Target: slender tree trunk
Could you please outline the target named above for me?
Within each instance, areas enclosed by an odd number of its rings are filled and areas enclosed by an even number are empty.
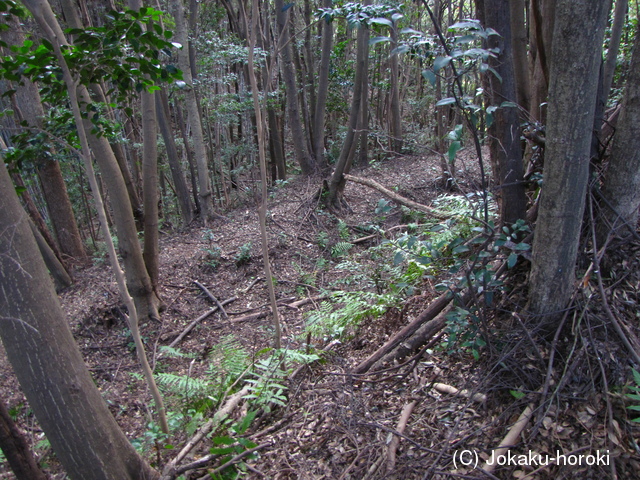
[[[546,119],[546,105],[549,86],[549,64],[552,48],[554,25],[556,16],[555,12],[557,0],[531,0],[530,8],[531,24],[531,40],[530,45],[531,53],[530,58],[532,63],[530,68],[531,74],[531,98],[530,113],[535,120],[545,123]]]
[[[491,106],[498,107],[494,112],[494,119],[489,129],[490,143],[490,151],[494,177],[496,181],[498,203],[500,207],[501,221],[509,225],[526,216],[526,199],[523,181],[523,172],[522,151],[520,137],[520,123],[517,109],[513,107],[499,107],[504,101],[516,102],[516,85],[513,64],[513,55],[509,11],[510,0],[484,0],[484,17],[485,25],[501,34],[488,37],[488,48],[497,48],[500,52],[498,58],[490,59],[490,64],[500,76],[500,79],[488,72],[486,79],[488,98]],[[480,2],[476,3],[478,11]]]
[[[313,150],[316,163],[322,171],[327,170],[327,164],[324,152],[325,128],[325,120],[327,100],[329,84],[329,72],[333,41],[333,23],[324,21],[322,32],[322,42],[321,57],[318,75],[318,86],[314,113],[313,128]],[[325,8],[329,8],[333,5],[333,0],[324,0],[323,4]]]
[[[303,174],[310,175],[317,173],[318,167],[309,154],[307,147],[308,143],[303,129],[299,107],[298,94],[298,89],[295,74],[290,36],[287,19],[290,8],[285,12],[283,0],[275,0],[276,16],[279,34],[278,48],[281,50],[282,64],[282,72],[286,93],[288,118],[296,160],[300,164]]]
[[[205,224],[214,217],[213,204],[213,198],[209,173],[208,158],[204,138],[203,128],[191,71],[191,66],[189,61],[188,40],[183,0],[171,0],[171,11],[176,23],[175,32],[175,39],[184,47],[178,52],[179,65],[186,83],[185,98],[188,118],[191,128],[197,170],[201,215]]]
[[[143,147],[143,190],[144,220],[144,242],[143,257],[153,290],[157,292],[159,277],[159,258],[158,203],[159,199],[158,192],[157,133],[157,119],[155,93],[142,90],[141,96]],[[144,6],[142,0],[128,0],[129,8],[138,11]]]
[[[175,188],[183,224],[185,227],[193,221],[193,207],[190,199],[190,195],[178,155],[173,133],[171,126],[171,118],[166,90],[163,88],[156,96],[156,105],[158,124],[161,133],[167,150],[167,157]]]
[[[88,263],[88,258],[82,242],[59,162],[46,159],[42,159],[39,163],[37,170],[49,213],[60,251],[69,259],[81,263]],[[31,127],[42,128],[42,119],[44,115],[44,110],[37,86],[26,78],[15,86],[15,99],[18,109],[15,118],[26,121]],[[25,39],[22,27],[13,15],[7,17],[10,28],[1,33],[2,39],[9,45],[22,45]]]
[[[640,205],[640,135],[638,135],[638,125],[640,125],[640,27],[636,31],[634,50],[632,55],[627,82],[622,102],[622,107],[612,147],[611,154],[602,189],[602,195],[607,201],[603,207],[598,229],[598,239],[599,245],[603,245],[611,229],[616,229],[619,235],[627,233],[627,229],[636,230],[638,219],[638,209]]]
[[[0,398],[0,447],[12,470],[15,475],[17,480],[48,480],[47,476],[38,465],[26,439],[24,435],[15,424],[9,413],[3,401]]]
[[[68,322],[63,313],[32,234],[9,179],[4,163],[0,160],[0,191],[4,192],[0,201],[0,299],[0,334],[5,350],[27,399],[55,452],[70,478],[80,480],[134,480],[159,478],[158,473],[142,460],[115,421],[89,373],[71,333]],[[42,1],[24,0],[25,5],[32,8],[41,8]]]
[[[400,154],[402,147],[402,124],[400,108],[399,89],[398,83],[399,81],[399,60],[397,54],[392,54],[390,58],[390,99],[389,103],[390,119],[390,150],[395,153]],[[397,45],[398,39],[396,21],[391,28],[391,45],[394,49]]]
[[[46,266],[54,280],[56,291],[59,292],[70,286],[72,284],[72,280],[62,263],[58,259],[55,254],[33,222],[30,219],[29,226],[30,226],[38,247]]]
[[[124,263],[128,289],[135,302],[137,311],[141,318],[158,318],[158,298],[153,290],[138,241],[136,228],[129,199],[121,172],[107,139],[103,136],[98,136],[92,132],[94,125],[86,114],[82,120],[87,138],[106,184],[109,191],[111,203],[114,213],[116,229],[119,241],[119,248]],[[44,0],[24,0],[24,4],[34,16],[39,25],[51,42],[60,45],[66,45],[66,39],[48,3]],[[79,85],[77,89],[77,99],[86,112],[92,105],[92,100],[86,87]]]
[[[352,102],[345,140],[341,150],[340,156],[337,162],[333,173],[329,182],[329,195],[327,200],[330,207],[339,210],[341,209],[342,196],[346,181],[343,175],[349,173],[353,159],[358,136],[357,128],[361,112],[362,93],[364,69],[366,65],[365,57],[368,53],[368,41],[369,31],[367,27],[362,25],[357,34],[356,73],[355,71],[354,89]]]
[[[614,18],[611,30],[611,34],[609,42],[609,46],[604,67],[603,90],[603,98],[606,105],[610,92],[616,67],[620,43],[628,7],[628,0],[616,0],[615,5]]]
[[[529,295],[529,307],[531,312],[541,316],[544,323],[556,320],[567,305],[573,288],[575,266],[584,209],[589,168],[591,136],[598,84],[598,73],[601,61],[601,48],[608,5],[600,0],[559,0],[557,4],[551,63],[548,118],[546,134],[545,170],[539,214],[535,233]],[[582,22],[576,22],[576,18],[581,18]]]

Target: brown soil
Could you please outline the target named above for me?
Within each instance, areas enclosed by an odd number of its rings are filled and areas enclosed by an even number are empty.
[[[523,327],[534,330],[517,312],[522,312],[525,280],[524,266],[509,278],[509,294],[499,297],[497,318],[487,318],[493,338],[476,361],[468,351],[447,352],[437,344],[418,361],[378,374],[355,376],[349,372],[438,296],[429,280],[405,306],[375,320],[365,322],[342,343],[313,339],[314,347],[325,351],[322,362],[300,369],[287,385],[288,404],[260,414],[246,434],[257,444],[268,444],[247,465],[246,478],[293,479],[438,478],[562,478],[613,478],[611,466],[502,467],[488,477],[477,469],[456,464],[455,453],[467,449],[487,458],[528,403],[537,403],[553,347],[557,349],[549,393],[560,381],[564,389],[535,414],[514,452],[595,454],[597,450],[609,450],[618,478],[640,478],[639,429],[632,423],[621,388],[629,378],[629,368],[619,360],[626,355],[585,293],[580,294],[585,306],[583,321],[590,324],[576,344],[568,331],[555,343],[525,334]],[[264,277],[255,200],[246,198],[209,228],[193,227],[182,233],[166,230],[161,237],[161,269],[160,292],[166,307],[160,322],[150,321],[141,326],[147,350],[158,371],[207,379],[211,353],[222,339],[233,339],[251,355],[272,345],[271,317],[250,315],[267,312],[268,299]],[[139,372],[114,279],[105,261],[96,261],[92,267],[76,272],[74,285],[60,295],[62,304],[85,360],[109,407],[129,439],[143,438],[150,422],[149,394],[142,380],[131,374]],[[315,298],[346,274],[336,269],[330,247],[340,241],[336,217],[316,209],[313,201],[318,182],[297,177],[273,191],[269,204],[270,257],[278,296],[284,305],[306,298]],[[434,158],[406,157],[353,173],[370,178],[417,202],[428,204],[439,194],[438,165]],[[64,478],[51,452],[42,445],[43,436],[3,355],[0,351],[1,398],[13,411],[39,456],[55,478]],[[402,223],[401,212],[397,206],[383,218],[373,213],[382,195],[364,186],[350,183],[345,193],[350,210],[340,217],[350,228],[351,240],[367,235],[360,228],[378,222],[384,229]],[[621,297],[615,314],[637,322],[638,260],[620,258],[611,270],[625,277],[614,294]],[[190,358],[158,357],[159,347],[170,344],[188,325],[214,305],[193,282],[202,282],[219,301],[236,298],[226,305],[227,320],[218,312],[205,318],[176,347]],[[303,348],[306,312],[319,306],[316,300],[298,308],[282,307],[283,341],[287,348]],[[387,448],[404,406],[416,402],[392,463]],[[487,395],[483,404],[433,389],[435,381]],[[478,175],[468,159],[460,179],[463,190],[476,191]],[[176,451],[149,449],[149,460],[160,468]],[[187,462],[209,452],[210,439],[197,448]],[[188,438],[183,428],[170,442],[178,449]],[[349,253],[364,250],[379,240],[357,243]],[[0,478],[12,478],[5,464],[0,464]],[[323,259],[331,268],[317,269],[318,259]],[[200,470],[185,478],[200,478],[207,470]],[[637,248],[638,243],[628,242],[620,250]],[[169,399],[169,411],[181,409]],[[608,379],[609,395],[604,389],[603,378]],[[602,354],[601,364],[593,352]]]

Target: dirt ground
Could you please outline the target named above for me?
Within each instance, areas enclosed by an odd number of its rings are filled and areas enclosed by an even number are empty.
[[[438,296],[430,279],[401,307],[364,323],[341,342],[312,338],[313,346],[323,352],[321,361],[299,369],[286,386],[287,404],[259,414],[245,435],[258,445],[257,457],[243,464],[245,478],[291,479],[564,478],[640,478],[640,432],[624,393],[630,377],[625,353],[607,323],[594,287],[587,286],[578,296],[582,306],[556,340],[539,337],[523,313],[526,275],[523,266],[508,278],[509,287],[488,319],[493,338],[477,360],[466,351],[447,352],[438,341],[413,363],[392,365],[380,372],[354,376],[351,370],[421,312]],[[166,306],[160,320],[142,324],[142,334],[156,371],[203,379],[210,375],[210,357],[222,340],[238,345],[251,355],[272,345],[273,331],[263,268],[255,200],[247,196],[209,227],[194,226],[183,232],[164,227],[161,234],[160,293]],[[269,252],[283,329],[283,343],[288,348],[305,348],[305,313],[319,307],[320,295],[345,276],[331,254],[331,246],[340,242],[336,217],[316,209],[312,201],[319,182],[296,178],[272,190],[269,205]],[[139,371],[115,282],[105,259],[97,259],[93,266],[76,272],[74,285],[61,294],[61,302],[84,358],[114,416],[130,439],[149,439],[150,396],[142,380],[134,375]],[[352,173],[372,179],[417,202],[429,205],[441,192],[436,158],[407,157],[390,160]],[[613,313],[638,335],[638,240],[632,239],[621,246],[610,268]],[[53,478],[65,478],[44,439],[4,355],[0,351],[0,393]],[[546,465],[505,465],[488,474],[474,467],[476,453],[482,465],[529,404],[536,408],[528,425],[514,440],[513,454],[582,456],[581,465],[563,465],[561,459]],[[362,227],[378,222],[383,229],[402,224],[401,210],[395,206],[383,219],[375,211],[382,194],[367,187],[349,182],[345,194],[350,210],[340,215],[354,239],[367,236]],[[218,311],[201,320],[175,347],[189,357],[160,354],[188,325],[215,305],[194,282],[201,282],[226,307],[227,319]],[[461,189],[468,192],[477,190],[479,180],[472,160],[459,161]],[[146,454],[159,469],[175,455],[176,450],[154,450],[152,443]],[[187,458],[186,463],[207,454],[213,443],[207,439]],[[444,393],[437,383],[468,391],[466,396]],[[188,438],[184,430],[169,440],[178,450]],[[373,246],[379,239],[356,243],[350,253]],[[588,456],[603,453],[600,464],[587,466]],[[13,478],[5,463],[0,464],[0,478]],[[201,468],[183,478],[201,478],[207,471]],[[473,462],[465,464],[462,454],[475,456]],[[289,305],[304,299],[312,299],[296,308]],[[319,258],[329,266],[319,270]],[[548,400],[538,408],[543,392]],[[169,410],[180,408],[169,403]]]

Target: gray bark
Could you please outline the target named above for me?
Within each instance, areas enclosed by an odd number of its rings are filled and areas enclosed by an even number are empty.
[[[541,316],[544,323],[555,320],[567,305],[573,288],[575,264],[584,209],[589,167],[591,137],[598,84],[598,73],[601,61],[601,48],[608,5],[600,0],[562,0],[557,3],[550,76],[548,119],[546,141],[544,180],[538,219],[535,232],[529,295],[529,308],[533,313]]]
[[[489,37],[488,44],[489,48],[500,48],[498,58],[490,59],[490,65],[500,74],[500,79],[489,73],[487,77],[489,103],[500,108],[494,112],[494,120],[489,129],[490,152],[500,209],[501,221],[507,224],[513,224],[519,219],[524,219],[526,214],[526,197],[523,182],[523,164],[518,111],[515,107],[499,107],[505,101],[517,103],[509,8],[509,0],[484,0],[484,14],[486,26],[499,32],[500,36],[494,35]]]
[[[638,220],[638,209],[640,205],[640,135],[638,135],[638,125],[640,125],[640,28],[636,33],[636,38],[627,81],[617,128],[614,138],[608,167],[603,184],[602,193],[608,204],[603,206],[603,210],[598,229],[598,240],[602,245],[611,228],[626,227],[635,230]],[[624,228],[619,233],[624,233],[626,229]]]
[[[203,128],[191,71],[188,47],[188,37],[183,0],[171,0],[171,11],[176,23],[175,32],[176,41],[182,44],[183,48],[178,52],[179,64],[186,85],[185,98],[188,120],[190,124],[195,155],[197,170],[201,215],[205,224],[214,217],[213,204],[213,197],[209,173],[208,158],[204,138]]]
[[[111,415],[84,363],[61,308],[23,211],[15,194],[4,164],[0,161],[0,236],[0,334],[5,350],[27,399],[55,452],[70,478],[81,480],[100,480],[153,479],[159,476],[138,455]]]
[[[287,110],[289,123],[296,160],[300,164],[302,171],[305,175],[311,175],[317,173],[317,165],[312,159],[308,151],[306,138],[302,125],[299,106],[298,95],[298,90],[295,73],[289,30],[287,24],[287,11],[283,11],[284,5],[282,0],[276,0],[275,5],[279,36],[278,46],[281,50],[282,64],[282,74],[285,86],[287,101]]]
[[[181,166],[170,122],[170,114],[166,90],[163,88],[156,97],[156,105],[159,129],[163,137],[167,153],[168,161],[176,191],[179,206],[183,222],[185,227],[193,221],[193,208],[185,177]]]

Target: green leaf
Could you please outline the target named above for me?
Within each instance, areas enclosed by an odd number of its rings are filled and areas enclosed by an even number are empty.
[[[514,267],[517,261],[518,256],[516,253],[512,252],[509,256],[507,260],[507,266],[509,269]]]
[[[433,69],[436,74],[439,70],[440,70],[445,67],[451,62],[452,58],[453,57],[447,56],[439,56],[434,60]]]
[[[456,153],[462,148],[461,142],[456,140],[452,142],[448,150],[448,154],[449,162],[452,163],[454,162],[456,157]]]
[[[376,37],[370,38],[369,43],[370,46],[379,43],[386,42],[390,42],[391,40],[391,38],[390,37],[382,36],[378,36]]]
[[[436,82],[437,79],[435,73],[431,70],[427,69],[422,71],[422,74],[425,79],[430,82],[432,86],[435,86]]]
[[[456,103],[456,99],[452,97],[448,97],[438,101],[435,105],[436,106],[442,106],[454,104]]]
[[[391,20],[384,18],[374,18],[370,20],[370,23],[375,24],[386,25],[392,28],[393,27],[393,23]]]
[[[394,266],[400,265],[404,260],[404,253],[401,251],[397,251],[394,256],[393,262],[394,264]]]

